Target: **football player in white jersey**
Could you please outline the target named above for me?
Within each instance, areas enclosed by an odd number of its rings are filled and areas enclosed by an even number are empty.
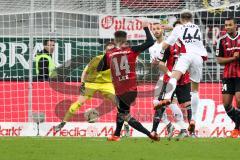
[[[179,39],[185,46],[185,53],[182,53],[174,67],[171,77],[167,85],[167,91],[164,97],[164,100],[159,101],[159,103],[155,103],[155,108],[160,108],[171,103],[171,98],[174,91],[176,87],[177,82],[184,73],[189,70],[191,82],[191,99],[192,115],[192,119],[189,126],[189,130],[195,129],[196,115],[197,108],[199,101],[199,97],[198,92],[200,80],[202,75],[203,61],[207,59],[207,52],[203,44],[202,37],[200,29],[197,25],[193,23],[193,15],[189,12],[182,13],[180,18],[182,25],[175,27],[169,37],[164,41],[160,44],[160,48],[165,49],[170,45],[173,45]]]
[[[156,37],[156,40],[154,44],[154,45],[149,48],[150,58],[150,62],[156,64],[160,63],[158,62],[164,57],[160,57],[164,54],[160,54],[162,51],[162,49],[160,45],[159,45],[163,40],[163,30],[164,32],[163,28],[160,23],[154,23],[152,27],[152,34],[153,32],[155,39]]]
[[[162,70],[162,65],[166,69],[164,61],[163,63],[162,61],[163,57],[163,53],[161,53],[161,49],[159,44],[163,41],[163,32],[164,30],[160,23],[154,23],[152,27],[152,33],[153,33],[156,40],[154,44],[154,45],[149,48],[150,58],[150,62],[154,65],[158,65],[160,70]],[[157,132],[157,129],[161,119],[164,124],[165,124],[168,132],[168,139],[170,140],[174,134],[174,129],[175,129],[171,122],[168,120],[167,115],[165,109],[166,105],[164,107],[156,109],[154,114],[153,121],[152,132]],[[174,103],[171,103],[169,106],[173,114],[177,124],[181,127],[181,130],[184,130],[184,123],[183,114],[181,110],[177,104],[175,99]],[[166,87],[166,83],[163,83],[163,74],[159,76],[159,79],[156,85],[154,95],[155,100],[156,100],[164,94],[164,88]]]

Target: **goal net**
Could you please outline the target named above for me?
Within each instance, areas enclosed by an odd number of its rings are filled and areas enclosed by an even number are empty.
[[[0,0],[0,93],[0,136],[34,135],[61,136],[106,136],[112,133],[115,127],[116,107],[111,101],[104,99],[100,93],[96,93],[93,98],[88,100],[77,112],[61,132],[55,133],[52,126],[59,124],[72,103],[76,101],[80,93],[79,88],[81,84],[81,75],[84,68],[92,58],[103,53],[105,44],[113,39],[113,33],[117,30],[123,30],[127,31],[130,45],[135,45],[143,42],[145,38],[141,25],[143,21],[147,21],[151,24],[157,22],[170,26],[179,18],[181,11],[190,10],[194,16],[194,22],[200,26],[203,34],[204,43],[208,52],[208,59],[204,64],[203,75],[200,86],[200,102],[198,112],[199,116],[197,129],[200,136],[219,137],[228,137],[228,131],[233,129],[233,123],[226,115],[222,105],[221,92],[221,80],[222,67],[216,63],[215,54],[217,39],[222,35],[226,33],[224,29],[224,20],[230,16],[240,19],[240,4],[238,0],[112,0]],[[154,112],[152,104],[154,88],[160,73],[156,66],[151,65],[148,49],[138,57],[136,72],[138,80],[138,97],[131,109],[130,113],[150,129]],[[55,64],[59,68],[60,76],[53,81],[40,81],[36,73],[36,56],[43,48],[43,42],[47,39],[55,39],[55,48],[52,56]],[[96,108],[100,115],[98,122],[94,124],[85,123],[84,112],[87,108]],[[159,128],[161,135],[166,135],[163,123]],[[135,130],[131,130],[131,136],[143,136]],[[171,111],[167,110],[168,118],[173,121]],[[170,33],[166,30],[165,37]]]

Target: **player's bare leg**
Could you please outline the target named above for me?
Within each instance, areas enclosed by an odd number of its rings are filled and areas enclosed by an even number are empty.
[[[159,101],[158,104],[154,104],[155,109],[157,109],[163,106],[169,105],[171,103],[171,99],[172,95],[176,88],[177,82],[180,78],[182,76],[182,72],[174,70],[172,73],[172,75],[167,84],[166,91],[164,98],[164,99]]]
[[[59,125],[55,126],[54,127],[55,132],[57,132],[61,130],[65,125],[73,116],[77,111],[89,98],[88,96],[84,96],[80,95],[78,98],[78,100],[72,104],[71,105],[65,115],[62,121]]]

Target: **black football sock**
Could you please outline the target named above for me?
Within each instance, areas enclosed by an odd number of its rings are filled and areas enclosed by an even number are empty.
[[[236,112],[234,107],[232,106],[224,106],[226,112],[228,116],[232,119],[235,124],[236,124],[236,121],[235,116],[236,118],[235,112]]]
[[[192,112],[191,105],[190,105],[186,107],[187,111],[187,118],[189,123],[190,123],[192,116]]]
[[[236,120],[235,125],[235,129],[238,129],[239,131],[240,127],[240,108],[236,108],[235,111],[235,122]]]
[[[128,122],[129,125],[140,132],[141,132],[147,135],[148,137],[150,134],[150,132],[144,127],[143,127],[141,123],[134,118],[132,116],[131,118]]]
[[[120,136],[122,127],[124,123],[124,121],[118,112],[116,120],[116,129],[114,133],[115,136]]]
[[[156,132],[161,119],[166,108],[164,107],[162,107],[160,108],[156,110],[155,111],[155,112],[154,116],[153,121],[152,131],[155,131]]]
[[[167,87],[167,83],[166,85],[163,85],[161,90],[162,94],[159,95],[158,98],[159,101],[164,99],[166,87]],[[164,92],[162,92],[163,90]]]
[[[157,109],[155,112],[155,114],[153,118],[152,132],[155,131],[156,133],[159,123],[160,123],[160,119],[158,115],[156,114],[158,113],[160,109]]]

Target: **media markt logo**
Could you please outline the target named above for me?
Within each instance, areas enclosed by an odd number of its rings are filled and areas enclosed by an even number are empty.
[[[203,0],[203,4],[206,9],[208,9],[209,12],[214,13],[220,13],[224,11],[226,7],[229,3],[229,1],[227,0]]]

